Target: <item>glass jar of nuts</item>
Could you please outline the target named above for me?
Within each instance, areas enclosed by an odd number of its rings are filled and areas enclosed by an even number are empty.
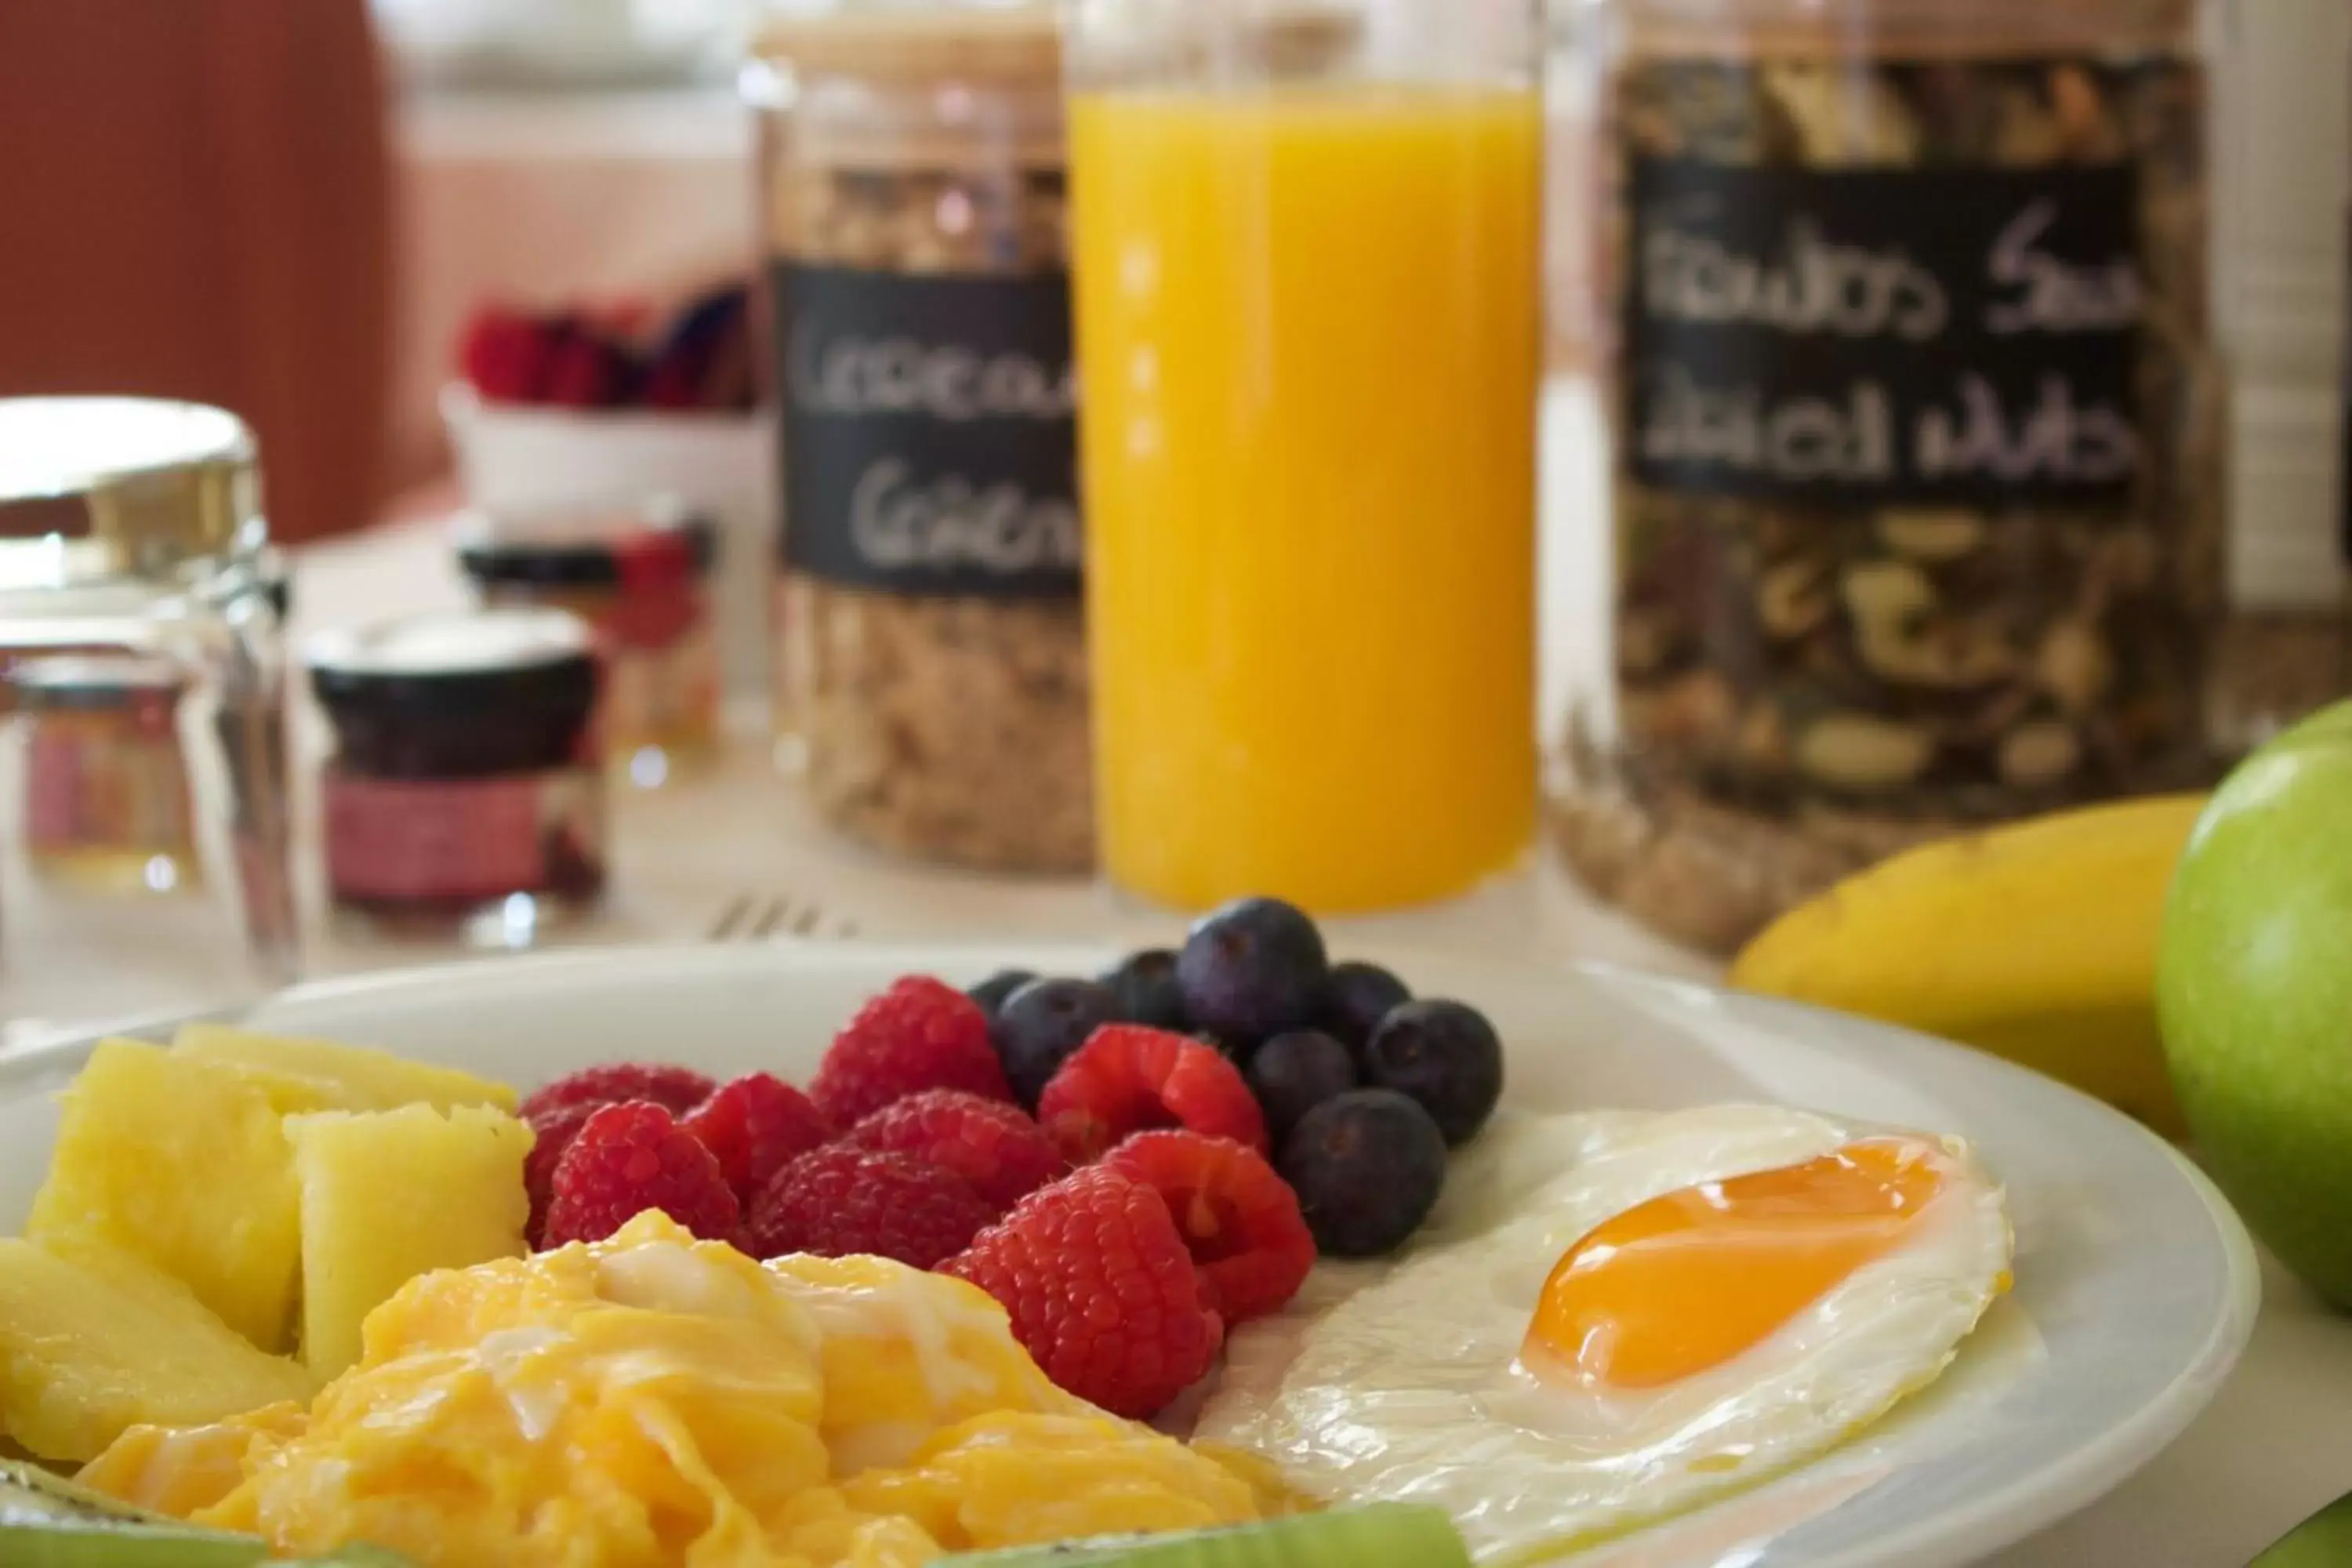
[[[816,0],[772,8],[748,82],[761,121],[761,174],[772,337],[771,387],[781,415],[785,514],[777,625],[781,719],[798,742],[815,808],[851,837],[913,857],[993,870],[1082,871],[1093,863],[1093,834],[1066,235],[1059,34],[1050,5],[940,1]]]
[[[1789,905],[1894,848],[1970,825],[2103,797],[2198,784],[2212,766],[2201,704],[2208,646],[2221,606],[2224,393],[2210,301],[2206,6],[2178,0],[1614,0],[1604,248],[1616,591],[1613,675],[1578,701],[1558,825],[1566,857],[1595,888],[1678,938],[1724,950]]]

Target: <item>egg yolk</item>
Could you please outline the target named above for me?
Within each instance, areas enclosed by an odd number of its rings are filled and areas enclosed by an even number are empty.
[[[1604,1222],[1563,1255],[1548,1279],[1530,1325],[1521,1360],[1536,1375],[1590,1392],[1664,1386],[1730,1361],[1758,1344],[1856,1269],[1895,1248],[1943,1186],[1941,1163],[1930,1147],[1912,1141],[1875,1140],[1855,1143],[1805,1163],[1688,1187],[1652,1200]]]

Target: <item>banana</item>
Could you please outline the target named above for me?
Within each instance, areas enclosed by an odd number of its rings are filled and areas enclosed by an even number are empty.
[[[1736,987],[1846,1011],[1964,1042],[2073,1084],[2176,1138],[2184,1131],[2162,1056],[2153,998],[2158,930],[2168,887],[2207,798],[2177,795],[2081,809],[1925,846],[1889,859],[1781,916],[1735,959],[1730,978]]]

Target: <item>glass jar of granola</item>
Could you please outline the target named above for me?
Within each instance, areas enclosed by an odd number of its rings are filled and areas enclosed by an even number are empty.
[[[1606,107],[1612,127],[1603,254],[1616,590],[1613,679],[1580,694],[1558,826],[1567,858],[1595,888],[1674,935],[1720,950],[1738,943],[1780,909],[1890,850],[1971,824],[2203,780],[2213,764],[2201,707],[2209,644],[2222,605],[2224,384],[2210,317],[2206,5],[2179,0],[1615,0]]]
[[[781,720],[798,742],[815,808],[853,837],[919,858],[993,870],[1082,871],[1093,861],[1086,643],[1081,605],[1058,31],[1051,5],[950,0],[814,0],[771,7],[748,84],[761,121],[761,211],[769,249],[770,388],[780,411],[785,510],[776,631]]]

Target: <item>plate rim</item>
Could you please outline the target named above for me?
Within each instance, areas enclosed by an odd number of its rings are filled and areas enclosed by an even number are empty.
[[[2035,1473],[1948,1510],[1811,1563],[1814,1568],[1855,1568],[1899,1561],[1908,1568],[1956,1568],[2012,1545],[2079,1512],[2122,1484],[2170,1446],[2209,1405],[2238,1363],[2255,1328],[2263,1298],[2259,1258],[2252,1237],[2226,1197],[2181,1149],[2095,1097],[2012,1062],[1925,1033],[1784,999],[1602,961],[1570,960],[1554,964],[1456,950],[1397,944],[1373,955],[1409,963],[1412,953],[1454,972],[1486,970],[1520,982],[1595,984],[1605,989],[1654,994],[1684,1006],[1734,1008],[1784,1037],[1827,1028],[1846,1038],[1877,1034],[1960,1070],[2034,1094],[2072,1100],[2119,1134],[2154,1151],[2198,1199],[2222,1259],[2222,1310],[2189,1362],[2155,1395],[2121,1421]],[[190,1020],[235,1022],[273,1004],[354,1001],[417,993],[458,977],[472,984],[540,981],[572,969],[609,972],[615,963],[660,963],[720,973],[765,963],[787,969],[850,954],[869,963],[894,952],[922,953],[925,967],[967,959],[973,968],[1040,961],[1077,970],[1102,963],[1114,950],[1099,942],[949,940],[838,942],[782,941],[761,943],[648,942],[425,963],[299,983],[234,1006],[149,1013],[86,1026],[0,1056],[0,1096],[21,1092],[38,1080],[75,1069],[103,1038],[128,1034],[151,1037]],[[1761,1555],[1742,1562],[1779,1563],[1768,1541]]]

